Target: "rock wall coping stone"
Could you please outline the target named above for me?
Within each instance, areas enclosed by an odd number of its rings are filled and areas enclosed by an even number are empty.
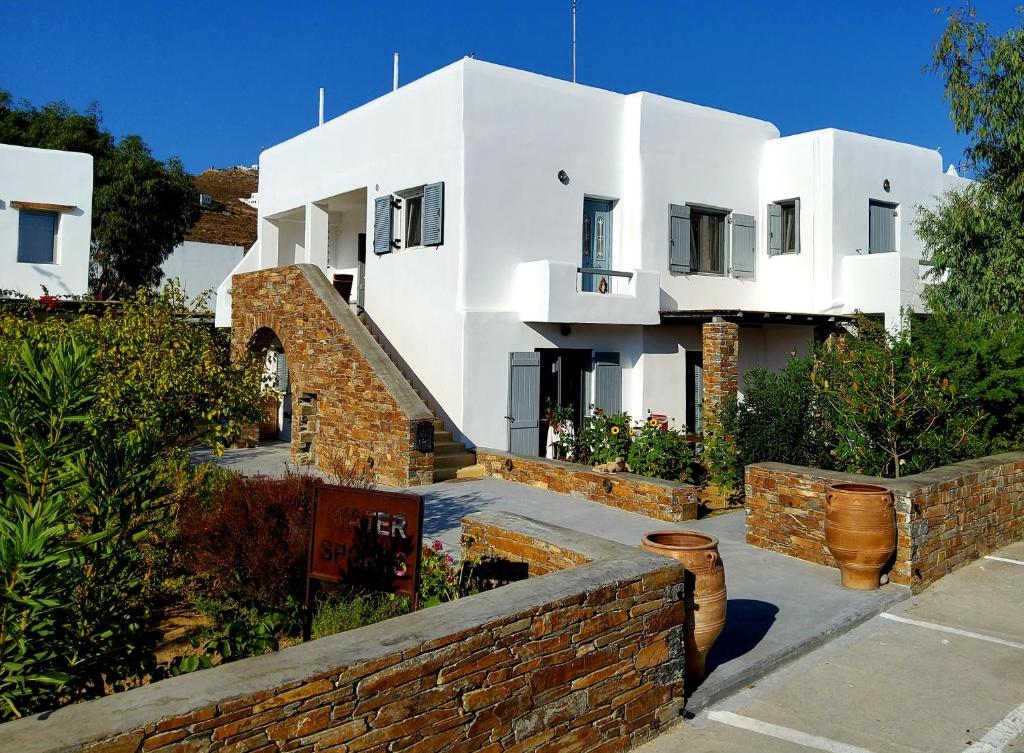
[[[659,727],[675,720],[683,704],[682,567],[674,560],[506,513],[483,512],[466,519],[480,530],[501,530],[576,551],[586,563],[368,626],[211,669],[168,679],[115,695],[0,725],[0,749],[25,753],[122,753],[188,751],[376,751],[500,751],[515,745],[518,751],[620,750],[648,739]]]
[[[477,462],[485,468],[490,476],[587,499],[620,509],[638,513],[659,520],[674,522],[696,519],[698,513],[699,495],[694,485],[652,478],[630,473],[599,473],[589,466],[558,460],[518,455],[504,451],[487,448],[476,447]]]
[[[873,483],[893,491],[898,546],[889,575],[892,582],[920,591],[950,571],[993,550],[1024,537],[1024,453],[1014,452],[970,460],[897,479],[836,472],[779,463],[757,463],[746,468],[747,540],[750,544],[821,564],[837,566],[824,544],[824,500],[828,485],[840,482]]]

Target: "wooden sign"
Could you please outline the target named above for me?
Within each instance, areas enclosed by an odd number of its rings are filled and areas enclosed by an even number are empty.
[[[417,606],[422,543],[423,499],[418,495],[352,488],[322,484],[315,491],[308,563],[307,602],[309,597],[309,581],[316,580],[347,584],[370,589],[407,595],[412,599],[414,610]]]

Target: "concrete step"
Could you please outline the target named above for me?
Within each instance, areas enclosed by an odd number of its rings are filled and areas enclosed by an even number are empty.
[[[439,482],[451,480],[457,478],[458,468],[439,468],[435,467],[433,478],[434,482]]]
[[[435,470],[439,468],[452,469],[461,468],[476,464],[476,459],[475,454],[465,452],[461,454],[434,456],[434,464]]]
[[[462,479],[474,479],[485,478],[487,475],[487,471],[484,465],[477,464],[458,469],[457,474],[457,478]]]
[[[445,430],[435,430],[434,436],[435,444],[436,445],[453,441],[453,437],[452,432]]]
[[[435,434],[434,452],[435,456],[440,455],[462,454],[467,452],[465,446],[461,443],[453,441],[450,437],[446,440],[440,442]],[[444,432],[446,433],[450,435],[450,432]]]

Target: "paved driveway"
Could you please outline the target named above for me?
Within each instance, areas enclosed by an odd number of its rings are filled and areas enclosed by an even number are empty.
[[[927,591],[891,609],[831,643],[700,714],[638,750],[644,753],[738,753],[742,752],[793,753],[816,750],[845,753],[1024,753],[1024,543],[1018,543],[954,572]]]

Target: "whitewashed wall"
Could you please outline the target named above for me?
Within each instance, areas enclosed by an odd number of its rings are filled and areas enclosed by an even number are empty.
[[[185,295],[190,301],[210,293],[214,293],[219,285],[241,260],[245,250],[242,246],[186,241],[177,246],[161,266],[164,277],[161,282],[161,289],[174,279],[180,285]],[[207,306],[214,306],[212,297],[206,297]]]
[[[88,272],[91,232],[93,177],[93,158],[88,154],[22,147],[0,144],[0,289],[12,289],[33,297],[42,296],[44,287],[53,295],[82,295],[88,293]],[[17,262],[19,211],[10,204],[18,201],[73,206],[75,210],[59,213],[56,264],[26,264]]]

